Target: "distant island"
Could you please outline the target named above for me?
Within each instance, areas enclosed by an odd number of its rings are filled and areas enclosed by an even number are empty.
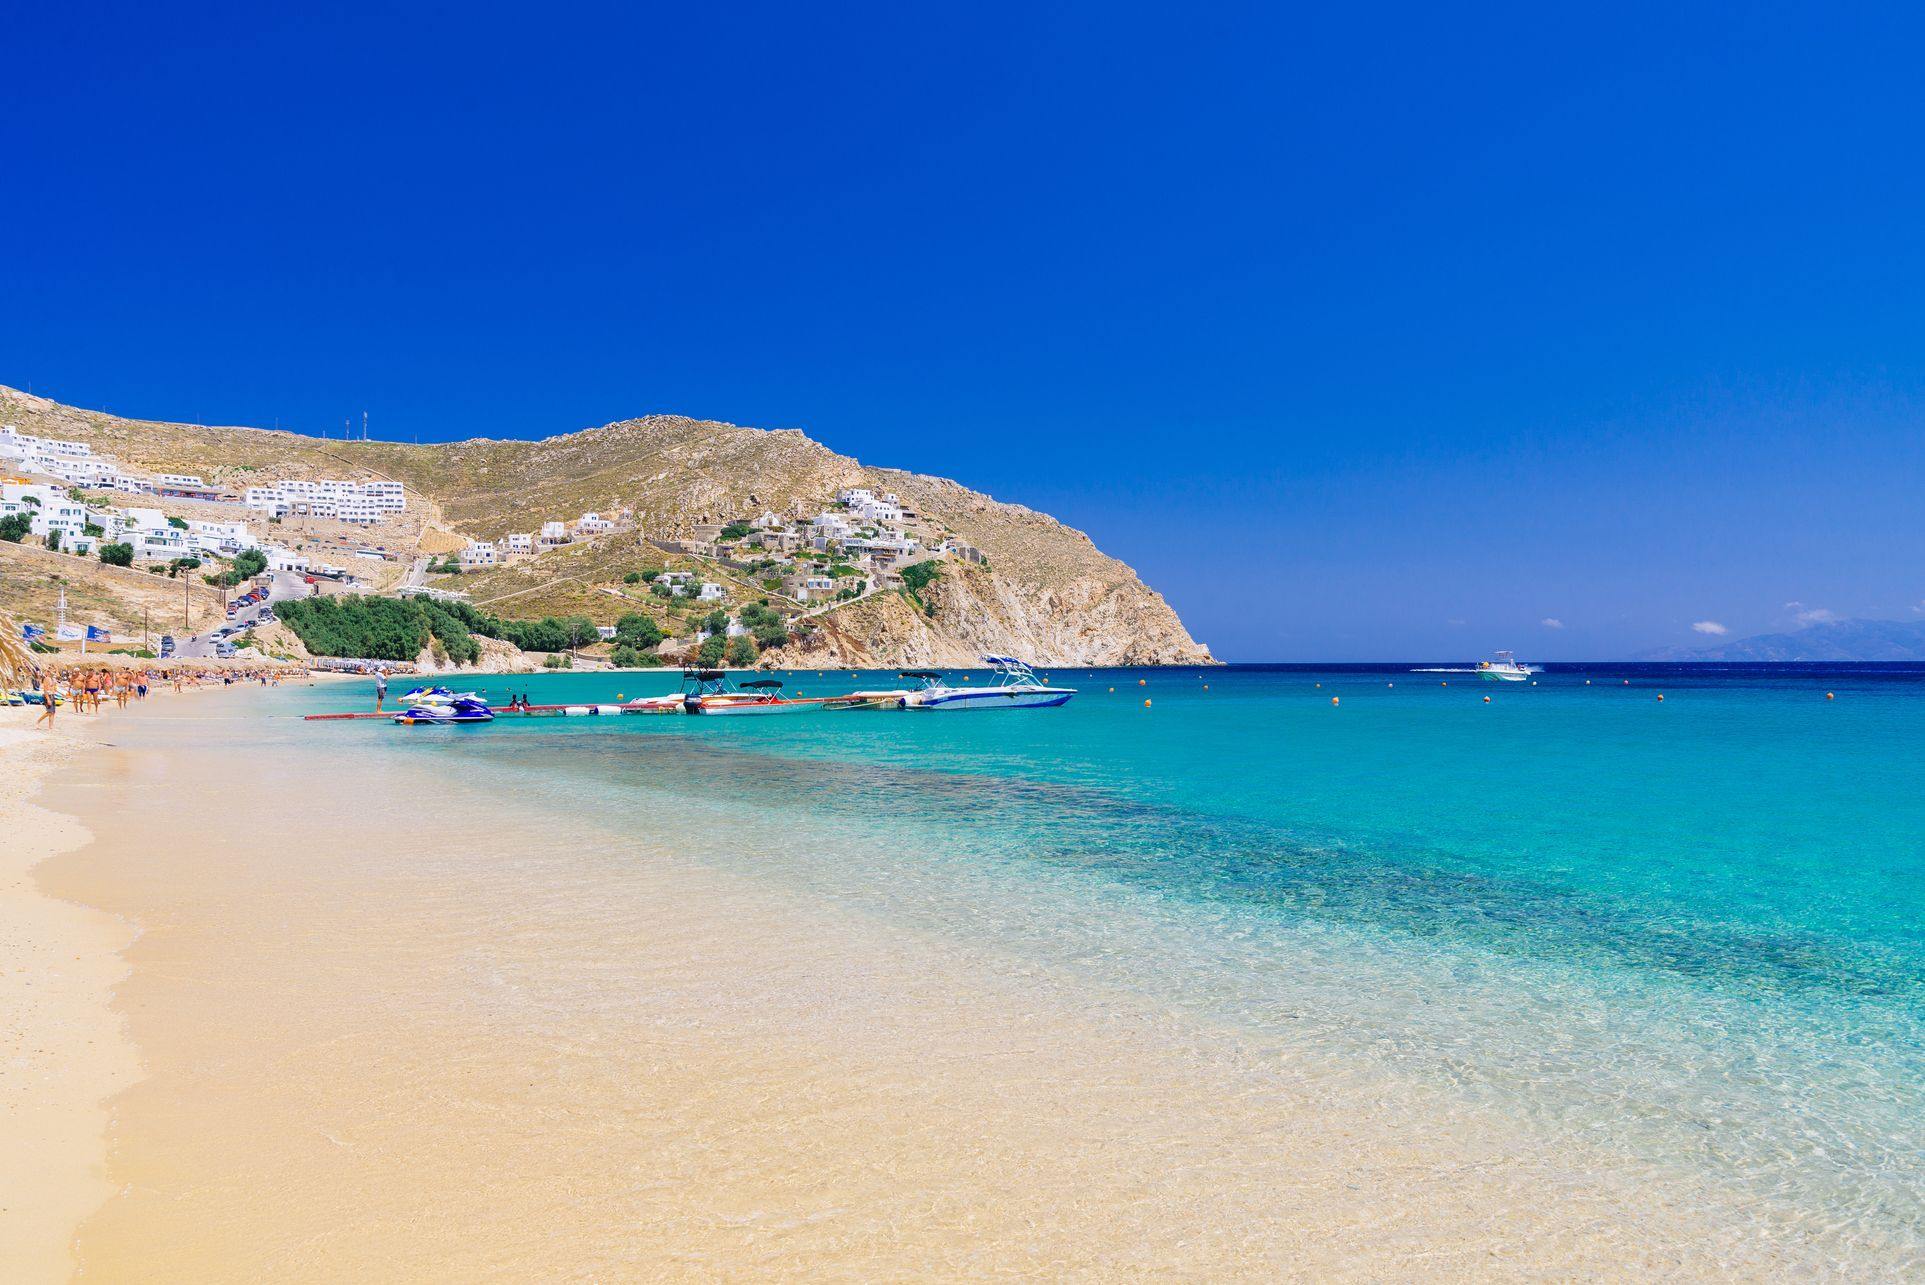
[[[1818,622],[1790,632],[1757,635],[1700,648],[1668,646],[1639,653],[1634,659],[1656,661],[1790,662],[1882,662],[1925,661],[1925,621],[1853,620]]]

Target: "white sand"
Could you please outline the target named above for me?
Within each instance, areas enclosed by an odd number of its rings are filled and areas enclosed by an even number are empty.
[[[99,725],[62,711],[53,733],[31,730],[39,710],[0,707],[0,1138],[0,1282],[25,1283],[68,1279],[75,1269],[72,1247],[75,1229],[113,1190],[104,1172],[111,1096],[138,1078],[137,1058],[111,1005],[113,988],[127,970],[118,952],[134,937],[131,928],[111,915],[44,895],[31,872],[41,861],[84,844],[90,835],[80,822],[40,807],[33,801],[44,778],[63,769]]]

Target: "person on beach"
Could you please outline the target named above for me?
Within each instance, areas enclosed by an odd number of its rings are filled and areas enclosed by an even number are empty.
[[[55,688],[51,676],[44,677],[40,688],[42,712],[35,724],[36,728],[44,724],[51,730],[57,709]]]

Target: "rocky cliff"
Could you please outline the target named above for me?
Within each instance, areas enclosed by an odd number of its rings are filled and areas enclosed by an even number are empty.
[[[386,477],[400,480],[427,503],[413,505],[406,524],[377,530],[403,534],[412,548],[445,548],[465,537],[494,538],[593,510],[630,513],[647,536],[677,538],[697,525],[760,512],[813,512],[847,485],[897,492],[939,529],[982,551],[987,567],[945,558],[939,578],[919,596],[880,594],[814,618],[803,664],[969,664],[986,652],[1008,652],[1041,664],[1182,664],[1211,662],[1168,604],[1123,563],[1100,552],[1086,535],[1032,510],[996,500],[949,480],[864,465],[793,430],[765,430],[674,416],[652,416],[536,440],[472,440],[430,446],[321,439],[283,431],[162,423],[90,412],[0,387],[0,419],[23,432],[83,441],[134,470],[196,473],[233,489],[277,477]],[[540,556],[497,576],[515,596],[490,610],[550,610],[544,598],[608,624],[625,610],[618,557]],[[464,576],[460,585],[485,602],[493,585]]]

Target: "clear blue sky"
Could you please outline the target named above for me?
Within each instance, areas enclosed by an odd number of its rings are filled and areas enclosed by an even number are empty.
[[[1167,594],[1199,636],[1229,659],[1465,658],[1498,646],[1553,660],[1693,641],[1698,620],[1741,634],[1786,626],[1799,611],[1906,618],[1925,593],[1923,20],[1907,7],[1505,6],[1093,6],[154,6],[14,6],[0,106],[0,381],[131,415],[334,430],[365,407],[379,437],[539,436],[660,410],[805,431],[865,461],[945,474],[1081,526]]]

